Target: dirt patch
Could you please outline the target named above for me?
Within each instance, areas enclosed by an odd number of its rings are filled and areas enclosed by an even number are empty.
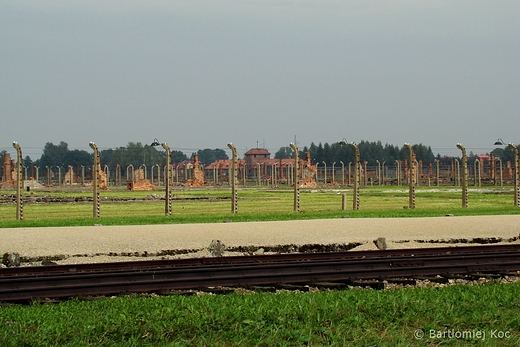
[[[329,252],[333,252],[348,251],[357,247],[363,244],[359,242],[352,243],[348,243],[340,244],[336,243],[332,244],[311,244],[299,245],[291,244],[287,245],[265,246],[246,246],[230,247],[226,249],[226,251],[233,252],[238,252],[246,254],[252,254],[258,250],[258,249],[263,248],[264,252],[281,253],[308,253]]]
[[[144,251],[96,253],[92,254],[76,254],[70,255],[60,254],[30,257],[20,254],[20,260],[21,266],[38,266],[52,263],[60,265],[69,264],[114,262],[148,260],[161,260],[185,258],[197,258],[212,257],[206,247],[190,249],[172,249],[153,252]],[[273,245],[267,246],[261,245],[227,247],[222,256],[246,256],[262,254],[307,253],[357,251],[377,249],[373,242],[354,242],[350,243],[312,244],[299,245],[295,244]],[[508,238],[492,237],[488,238],[456,239],[418,240],[405,240],[387,241],[389,249],[425,248],[435,246],[457,247],[472,244],[503,244],[520,242],[519,237]]]
[[[462,239],[451,239],[429,240],[415,240],[415,242],[420,243],[435,243],[458,244],[494,244],[504,242],[509,242],[507,243],[518,241],[520,237],[515,237],[506,239],[498,237],[499,238],[493,237],[488,238],[484,238]]]

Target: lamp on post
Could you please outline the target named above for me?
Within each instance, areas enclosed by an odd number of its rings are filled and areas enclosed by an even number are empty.
[[[23,220],[23,211],[22,188],[23,183],[22,176],[22,151],[20,145],[14,140],[13,145],[17,152],[16,175],[16,179],[17,183],[16,184],[17,188],[16,199],[17,210],[16,215],[17,220]]]
[[[172,215],[171,194],[171,181],[172,177],[171,158],[171,152],[170,148],[166,142],[164,142],[160,145],[166,150],[166,163],[165,167],[166,171],[164,180],[165,182],[165,215]],[[158,140],[155,138],[151,145],[152,146],[158,146],[159,144]]]
[[[238,209],[237,202],[237,154],[236,147],[231,143],[227,143],[228,147],[231,149],[232,153],[232,170],[231,175],[232,197],[232,201],[231,212],[233,213],[237,213],[237,207]]]
[[[415,167],[413,157],[413,148],[407,143],[406,142],[403,146],[409,150],[410,173],[409,176],[409,208],[414,210],[415,206],[415,188],[414,184],[415,178]]]
[[[519,180],[519,156],[518,147],[514,144],[509,142],[508,147],[509,147],[513,150],[515,167],[514,174],[514,206],[518,207],[520,204]],[[501,138],[500,138],[493,144],[496,145],[505,145],[505,144]]]
[[[299,212],[300,208],[300,203],[299,184],[300,186],[299,177],[300,177],[299,170],[299,152],[298,148],[294,143],[290,143],[290,147],[293,148],[295,161],[294,166],[294,201],[293,208],[295,212]]]
[[[467,184],[468,186],[467,177],[468,179],[467,164],[467,159],[466,150],[462,144],[458,143],[457,146],[462,152],[462,205],[463,209],[468,207],[468,189]]]
[[[506,145],[504,141],[500,138],[496,141],[495,141],[494,145],[497,146]]]

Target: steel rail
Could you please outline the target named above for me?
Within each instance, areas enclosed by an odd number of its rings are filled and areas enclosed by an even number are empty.
[[[490,246],[480,246],[479,251],[471,253],[465,247],[451,248],[449,253],[416,255],[389,257],[352,257],[344,259],[324,254],[318,259],[283,262],[231,263],[218,263],[195,266],[153,267],[62,273],[47,275],[43,274],[0,276],[0,301],[16,301],[40,298],[50,298],[152,291],[224,286],[250,286],[280,283],[295,284],[322,281],[347,281],[363,279],[383,279],[387,278],[476,273],[481,272],[507,272],[520,270],[520,244],[515,247],[500,247],[501,251],[489,252]]]
[[[124,262],[113,262],[44,266],[13,267],[0,269],[0,278],[5,276],[37,274],[44,275],[60,273],[82,272],[118,270],[139,268],[140,269],[166,267],[176,267],[197,266],[221,264],[234,264],[255,263],[288,262],[308,261],[321,259],[330,260],[334,259],[381,258],[404,256],[436,255],[449,254],[480,253],[488,253],[520,250],[520,245],[513,244],[505,245],[488,245],[452,247],[436,247],[401,249],[354,251],[306,253],[298,253],[263,255],[237,256],[174,259],[164,260],[143,260]]]

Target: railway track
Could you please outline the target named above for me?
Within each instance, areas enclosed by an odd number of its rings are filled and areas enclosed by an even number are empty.
[[[81,296],[122,294],[123,293],[194,289],[225,286],[244,287],[272,285],[295,285],[316,282],[343,283],[356,280],[363,280],[405,278],[415,278],[424,276],[510,273],[520,271],[520,245],[490,245],[484,246],[452,247],[390,250],[380,251],[357,251],[322,253],[269,255],[146,261],[29,267],[0,269],[0,302],[16,302],[44,298],[59,298]]]

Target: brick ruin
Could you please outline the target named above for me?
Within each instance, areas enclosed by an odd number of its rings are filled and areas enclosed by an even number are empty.
[[[10,154],[8,153],[4,153],[3,161],[2,174],[2,179],[0,184],[0,188],[15,188],[16,186],[17,177],[15,161],[11,159]]]
[[[514,176],[514,171],[512,165],[510,161],[507,161],[506,164],[505,171],[504,169],[504,174],[506,178],[513,178]]]
[[[128,180],[127,183],[127,188],[128,190],[137,191],[153,191],[158,190],[157,186],[156,186],[150,182],[152,181],[145,179],[145,176],[144,169],[140,168],[134,171],[134,180]]]
[[[199,187],[204,186],[204,182],[205,178],[204,173],[200,168],[199,160],[198,155],[195,154],[194,157],[193,169],[193,173],[192,178],[187,181],[184,185],[184,186],[193,187]]]
[[[73,169],[74,168],[70,167],[69,168],[65,175],[63,182],[63,184],[69,184],[67,185],[74,184],[80,184],[82,183],[82,179],[75,174]]]
[[[402,160],[403,178],[408,181],[411,173],[411,169],[410,164],[407,157]],[[419,162],[418,163],[418,167],[416,168],[417,172],[415,172],[415,180],[416,180],[421,177],[422,173],[421,171],[422,169],[422,161],[421,161]],[[413,153],[412,159],[415,164],[416,161],[416,155],[417,154]]]
[[[301,171],[301,175],[300,188],[315,188],[318,186],[316,181],[317,173],[317,169],[316,165],[312,165],[311,160],[310,153],[306,151],[305,156],[306,156],[305,160],[302,164]]]
[[[97,176],[99,189],[106,190],[108,190],[107,176],[105,172],[101,169],[101,165],[102,164],[98,163],[97,168]]]

